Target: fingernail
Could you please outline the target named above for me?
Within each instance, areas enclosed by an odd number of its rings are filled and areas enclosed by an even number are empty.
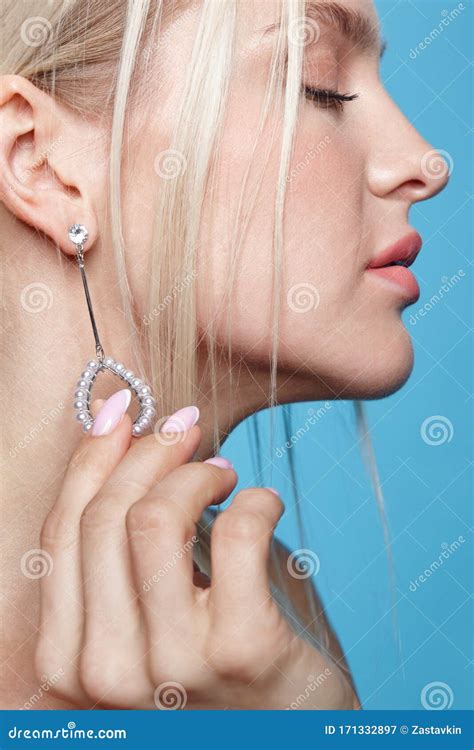
[[[278,491],[275,489],[271,487],[266,487],[264,488],[270,491],[274,494],[278,496],[278,497],[280,496]]]
[[[224,458],[219,456],[215,456],[204,461],[204,463],[209,463],[218,466],[218,467],[227,469],[229,468],[233,468],[233,464],[231,462]]]
[[[122,389],[108,398],[98,412],[95,418],[92,433],[93,436],[103,436],[111,433],[116,426],[120,423],[130,403],[131,397],[131,391],[128,389]]]
[[[199,409],[195,406],[188,406],[178,410],[168,418],[160,428],[159,432],[169,432],[174,433],[187,431],[193,426],[195,425],[199,418]]]

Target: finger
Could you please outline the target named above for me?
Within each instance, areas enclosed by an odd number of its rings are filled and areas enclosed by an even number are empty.
[[[79,521],[83,510],[87,503],[99,489],[126,452],[131,440],[131,420],[126,414],[121,423],[108,435],[96,439],[88,435],[83,437],[69,462],[59,497],[48,516],[41,531],[41,547],[46,558],[51,561],[51,573],[40,580],[41,605],[40,610],[40,630],[36,658],[37,669],[42,675],[56,672],[60,667],[63,671],[60,687],[62,694],[69,694],[72,699],[85,698],[78,681],[77,660],[82,645],[83,613],[83,601],[81,580]],[[92,407],[97,412],[97,403]]]
[[[88,615],[86,620],[83,657],[84,673],[91,673],[90,665],[109,663],[107,687],[103,682],[101,690],[107,688],[106,703],[122,706],[125,696],[131,705],[147,707],[151,686],[145,668],[143,657],[147,650],[132,572],[125,520],[128,509],[169,472],[191,459],[199,445],[201,432],[196,424],[178,438],[158,441],[154,435],[138,439],[84,511],[81,522],[82,552],[85,604]],[[95,687],[89,684],[88,693]],[[121,654],[120,661],[116,657],[117,652]]]
[[[184,620],[196,601],[196,589],[193,585],[193,572],[192,549],[197,542],[196,525],[204,510],[211,504],[223,501],[235,487],[237,476],[233,468],[223,468],[203,462],[190,464],[180,467],[165,477],[144,499],[132,506],[127,517],[127,524],[137,585],[143,606],[144,615],[150,637],[153,641],[180,621]]]
[[[268,488],[250,488],[239,492],[234,498],[231,505],[216,518],[211,532],[211,558],[212,562],[210,600],[211,616],[219,619],[224,632],[232,632],[237,621],[242,622],[251,616],[271,596],[268,571],[270,547],[274,529],[283,512],[283,504],[278,495]]]

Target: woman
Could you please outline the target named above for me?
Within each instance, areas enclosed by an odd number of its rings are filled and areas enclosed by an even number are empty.
[[[408,268],[422,244],[406,220],[410,205],[435,195],[447,183],[447,172],[428,168],[439,157],[392,103],[377,75],[382,46],[372,1],[237,0],[81,1],[6,5],[0,97],[1,147],[1,238],[6,262],[4,348],[7,485],[3,527],[7,536],[3,655],[12,674],[4,684],[3,708],[360,708],[341,648],[308,581],[290,576],[289,553],[272,535],[284,505],[272,488],[244,488],[223,512],[209,510],[229,496],[238,481],[235,467],[217,454],[222,440],[239,421],[269,405],[299,401],[383,397],[403,385],[412,368],[412,346],[400,314],[420,293]],[[158,421],[145,437],[132,437],[129,390],[103,375],[94,389],[93,429],[80,439],[70,404],[77,376],[93,352],[82,281],[68,229],[78,223],[87,229],[83,260],[106,353],[142,375],[155,395]],[[299,315],[303,294],[307,313]]]

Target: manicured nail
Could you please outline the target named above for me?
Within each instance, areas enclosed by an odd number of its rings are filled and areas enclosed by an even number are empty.
[[[215,456],[204,461],[204,463],[209,463],[217,466],[224,469],[233,468],[233,464],[231,462],[224,458],[219,456]]]
[[[278,491],[275,489],[271,487],[266,487],[264,488],[270,491],[279,497],[280,496]]]
[[[173,433],[184,432],[188,430],[197,423],[200,414],[199,409],[195,406],[188,406],[178,410],[168,418],[160,428],[160,432],[168,432]]]
[[[130,403],[131,397],[131,391],[128,389],[122,389],[117,392],[107,399],[98,412],[95,418],[91,434],[94,436],[103,436],[111,433],[116,426],[120,423]]]

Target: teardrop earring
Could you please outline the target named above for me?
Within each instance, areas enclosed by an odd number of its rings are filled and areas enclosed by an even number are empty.
[[[77,383],[77,389],[75,393],[74,405],[77,420],[82,423],[83,431],[87,433],[91,430],[94,423],[94,419],[90,411],[91,391],[98,374],[102,371],[108,371],[124,381],[137,398],[140,405],[140,410],[131,430],[134,436],[141,436],[151,424],[152,419],[156,413],[156,402],[152,395],[150,387],[141,379],[137,377],[121,363],[110,357],[105,357],[99,336],[94,316],[84,265],[84,247],[88,238],[88,232],[85,226],[79,224],[75,224],[68,229],[69,238],[75,246],[77,262],[80,270],[96,346],[96,358],[88,362]]]

